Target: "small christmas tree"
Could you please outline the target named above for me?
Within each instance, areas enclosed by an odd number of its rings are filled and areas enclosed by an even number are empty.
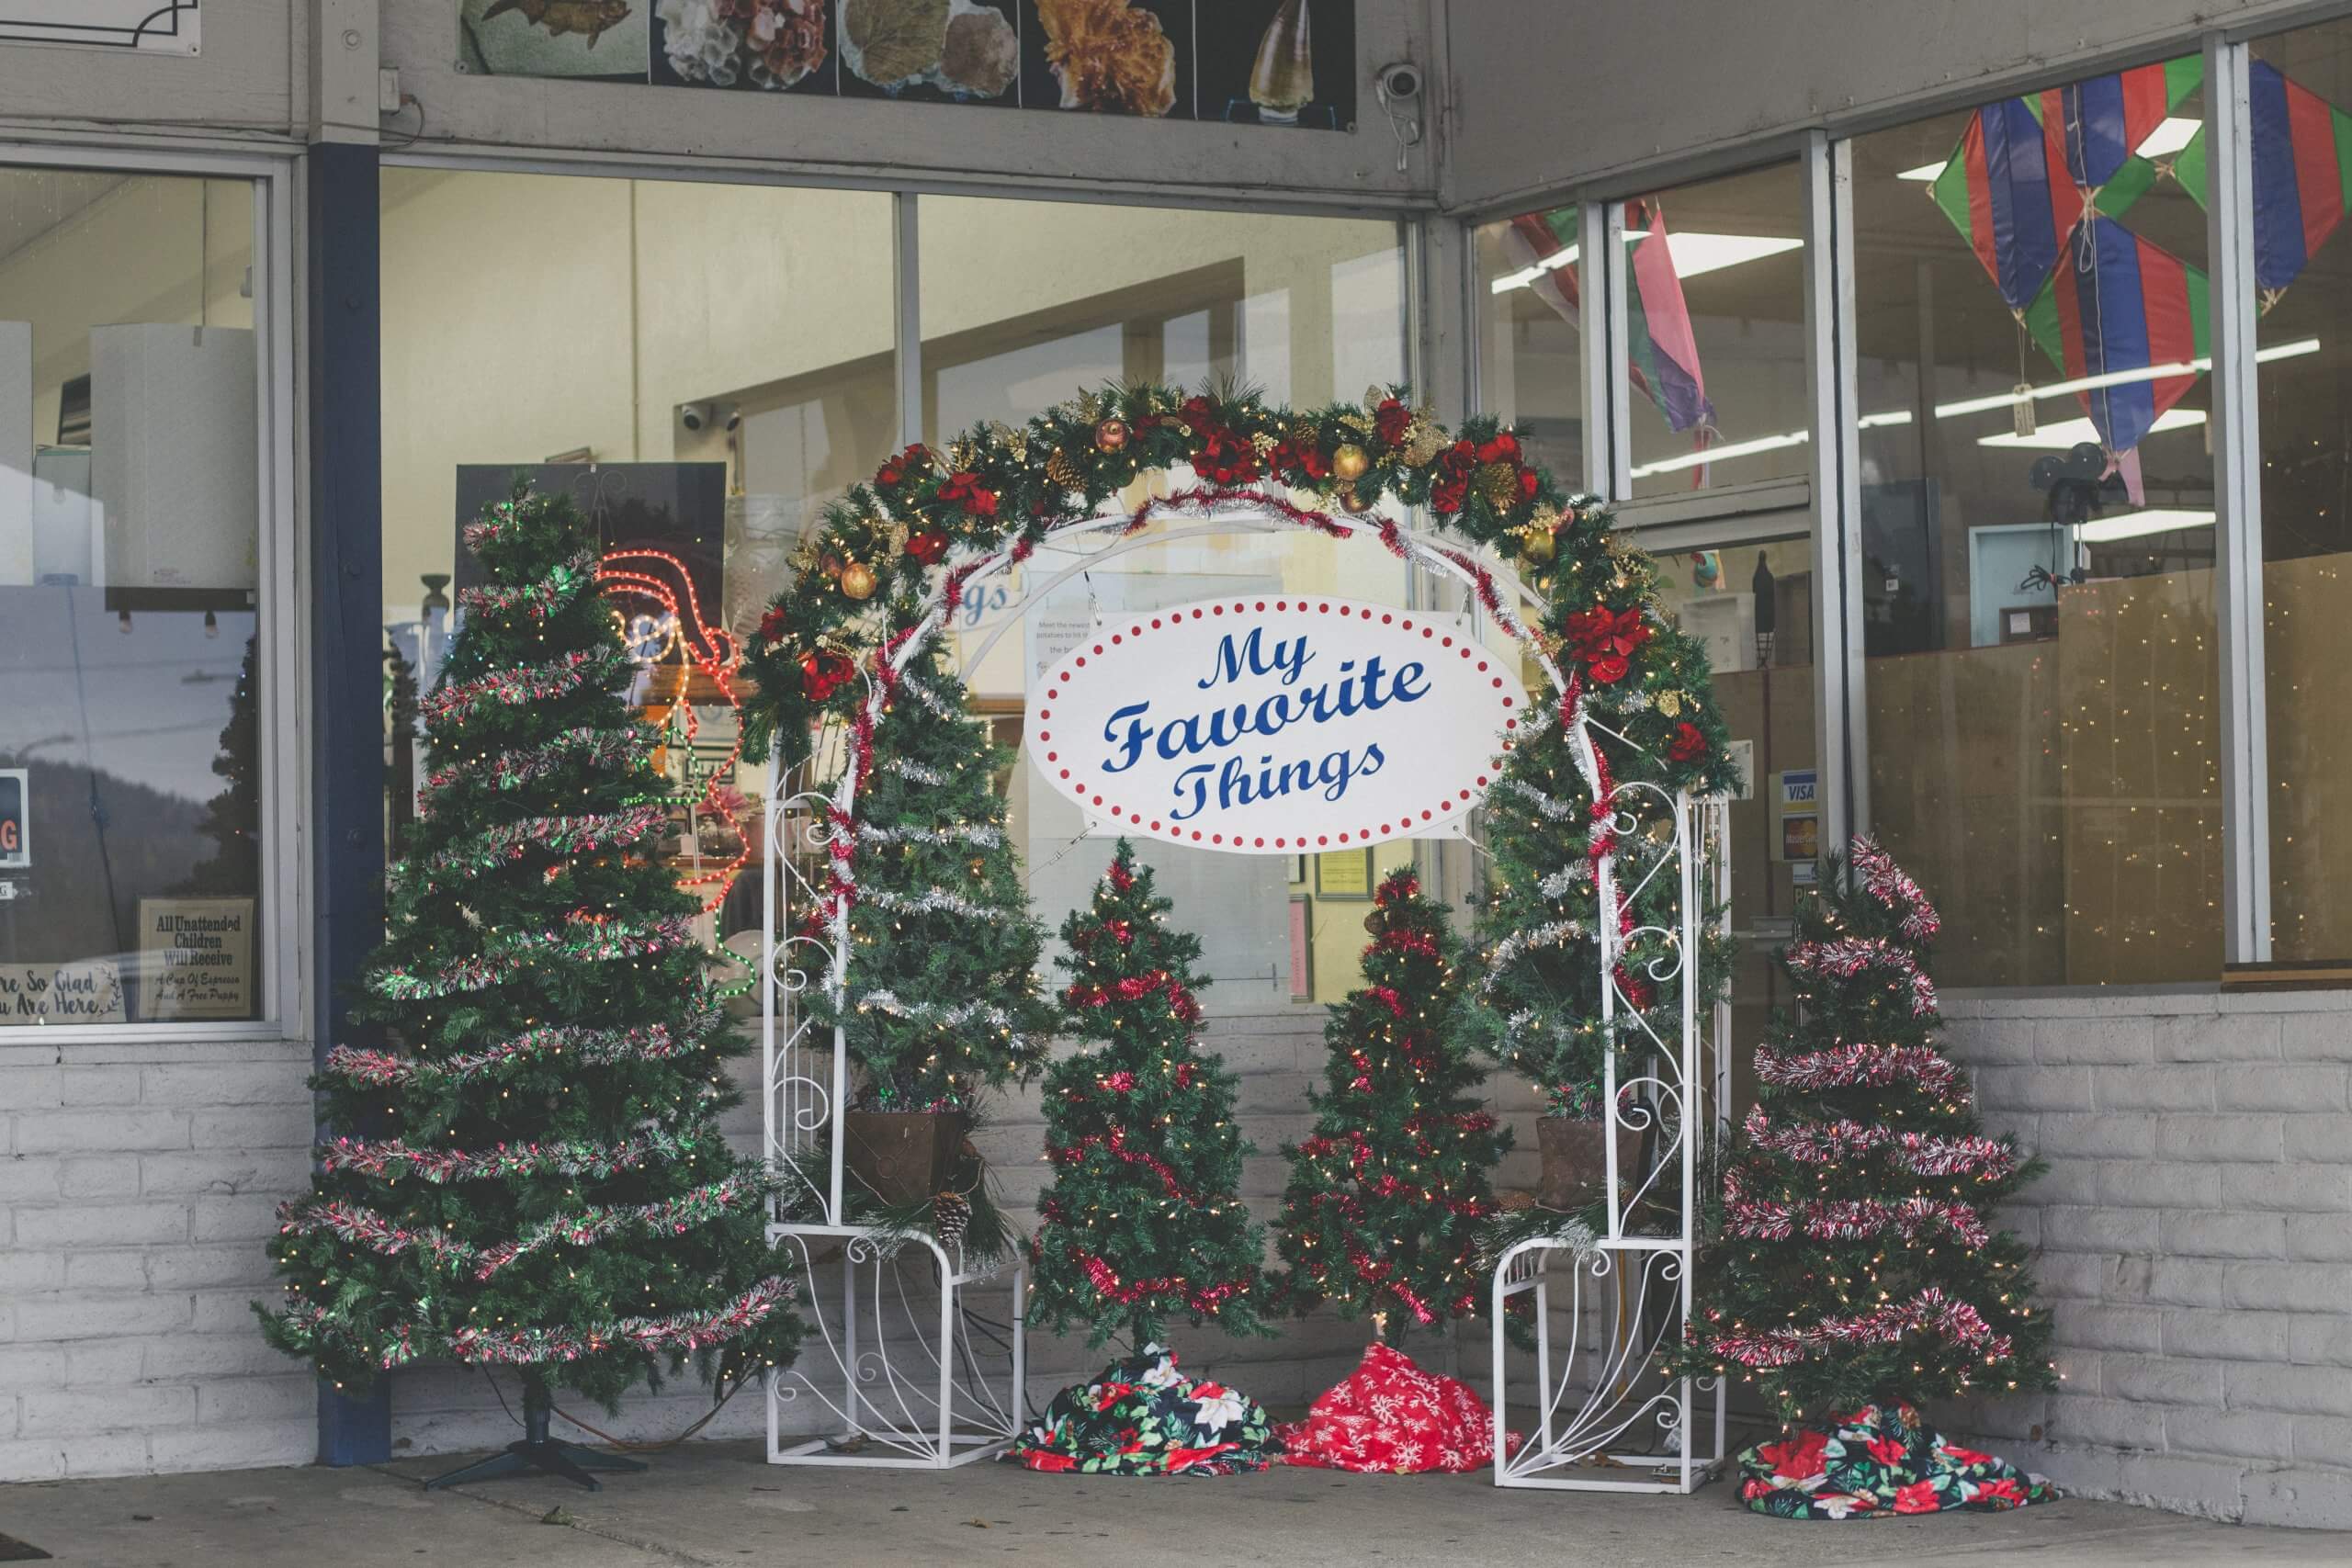
[[[537,1464],[562,1469],[543,1436],[549,1389],[559,1381],[609,1404],[633,1383],[699,1355],[706,1371],[732,1378],[790,1361],[799,1331],[787,1284],[763,1236],[769,1188],[757,1166],[730,1153],[715,1119],[732,1100],[721,1066],[741,1051],[690,922],[696,909],[658,854],[670,807],[644,731],[622,704],[630,667],[597,586],[595,541],[567,502],[518,489],[465,531],[490,580],[465,594],[465,619],[435,691],[424,701],[432,765],[420,818],[390,877],[387,937],[365,976],[361,1016],[389,1028],[391,1049],[335,1048],[315,1081],[340,1136],[322,1147],[312,1195],[286,1206],[275,1251],[288,1299],[264,1320],[271,1341],[345,1385],[424,1357],[522,1371]]]
[[[1193,994],[1207,982],[1194,974],[1198,940],[1164,923],[1170,902],[1154,895],[1152,872],[1136,868],[1132,847],[1123,839],[1089,909],[1072,912],[1060,930],[1069,953],[1057,961],[1072,977],[1062,997],[1076,1034],[1101,1043],[1056,1063],[1046,1079],[1046,1154],[1057,1178],[1038,1201],[1043,1223],[1034,1239],[1029,1327],[1052,1332],[1083,1325],[1093,1346],[1123,1328],[1136,1351],[1159,1338],[1167,1317],[1216,1322],[1230,1332],[1270,1332],[1258,1317],[1263,1240],[1238,1195],[1245,1145],[1235,1121],[1235,1079],[1220,1061],[1193,1048],[1202,1012]]]
[[[1364,985],[1330,1008],[1326,1092],[1309,1094],[1317,1116],[1313,1136],[1284,1152],[1292,1166],[1277,1244],[1299,1309],[1330,1299],[1345,1319],[1369,1313],[1385,1337],[1413,1326],[1431,1328],[1476,1312],[1490,1279],[1476,1266],[1476,1231],[1496,1207],[1487,1173],[1510,1143],[1472,1092],[1484,1077],[1457,1037],[1463,998],[1458,946],[1442,907],[1424,897],[1411,868],[1399,868],[1383,880],[1368,924],[1375,937],[1363,954]]]
[[[1983,1135],[1965,1075],[1936,1049],[1937,997],[1923,961],[1939,919],[1919,887],[1866,838],[1797,908],[1795,938],[1782,958],[1799,1009],[1779,1014],[1754,1058],[1759,1090],[1724,1174],[1714,1239],[1699,1262],[1700,1310],[1683,1360],[1687,1371],[1753,1382],[1785,1424],[1824,1426],[1866,1404],[1905,1407],[1920,1400],[2049,1386],[2048,1316],[2035,1307],[2023,1243],[1989,1224],[1990,1213],[2039,1173],[2011,1140]]]
[[[979,1089],[1033,1077],[1040,1069],[1058,1020],[1035,975],[1044,934],[1030,915],[995,776],[1010,761],[967,708],[964,684],[947,666],[944,642],[936,640],[897,678],[875,736],[877,762],[856,800],[848,1007],[839,1017],[853,1058],[865,1069],[865,1104],[879,1111],[969,1111]],[[820,987],[813,1003],[820,1022],[835,1021]]]

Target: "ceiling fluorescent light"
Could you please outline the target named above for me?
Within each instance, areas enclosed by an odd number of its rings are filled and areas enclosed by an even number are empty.
[[[2009,408],[2022,401],[2050,398],[2111,386],[2197,374],[2211,369],[2211,357],[2199,356],[2192,360],[2107,373],[2034,387],[2027,394],[2005,393],[1937,405],[1935,412],[1939,419]],[[2322,344],[2317,338],[2307,338],[2256,350],[2256,363],[2267,363],[2318,353]]]
[[[2104,518],[2091,520],[2077,525],[2076,534],[2081,543],[2106,544],[2174,531],[2211,526],[2216,519],[2215,512],[2165,508],[2150,508]]]
[[[1644,478],[1809,443],[1809,432],[1802,431],[1715,446],[1703,450],[1678,455],[1630,469],[1631,478]],[[1910,423],[1914,416],[1910,410],[1897,410],[1860,417],[1857,422],[1857,428],[1872,428]]]
[[[1675,231],[1668,234],[1668,252],[1679,277],[1683,280],[1802,247],[1804,241],[1794,238]],[[1501,294],[1532,285],[1548,272],[1574,265],[1580,248],[1573,245],[1515,272],[1498,276],[1490,282],[1490,293]],[[1625,243],[1634,244],[1647,237],[1645,231],[1634,231],[1624,234]]]
[[[1897,180],[1923,183],[1932,183],[1939,177],[1947,165],[1942,160],[1897,172],[1894,176]]]
[[[2032,434],[2021,435],[2010,431],[1977,438],[1977,444],[1984,446],[2066,451],[2080,444],[2100,445],[2100,437],[2091,419],[2084,417],[2041,424]],[[2206,424],[2206,411],[2175,407],[2157,416],[2150,427],[2150,434]]]

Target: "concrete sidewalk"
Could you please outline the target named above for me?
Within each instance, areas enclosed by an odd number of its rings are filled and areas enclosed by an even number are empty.
[[[594,1495],[554,1481],[521,1480],[427,1495],[416,1480],[451,1467],[455,1459],[406,1460],[382,1470],[296,1469],[0,1485],[0,1529],[75,1568],[370,1568],[424,1563],[614,1568],[764,1562],[819,1568],[1013,1561],[1027,1568],[1077,1565],[1284,1568],[1364,1563],[1546,1564],[1546,1568],[1684,1568],[1713,1562],[1770,1565],[2030,1562],[2048,1568],[2187,1568],[2233,1562],[2339,1568],[2352,1561],[2352,1534],[2230,1527],[2108,1504],[2066,1500],[2018,1513],[1806,1526],[1760,1518],[1736,1508],[1721,1483],[1687,1498],[1498,1491],[1486,1477],[1366,1477],[1285,1468],[1234,1478],[1110,1481],[1042,1475],[985,1462],[952,1473],[768,1467],[753,1445],[723,1441],[657,1456],[653,1473],[614,1477]]]

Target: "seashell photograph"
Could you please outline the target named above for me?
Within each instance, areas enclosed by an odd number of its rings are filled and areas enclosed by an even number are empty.
[[[460,69],[474,74],[630,80],[647,80],[650,41],[649,15],[656,0],[462,0],[458,20]]]
[[[1199,110],[1201,118],[1323,130],[1354,130],[1357,68],[1353,0],[1221,0],[1200,10]]]
[[[1192,0],[1025,0],[1023,8],[1023,103],[1026,107],[1150,118],[1195,118],[1194,77],[1195,9]]]
[[[653,0],[653,40],[651,79],[657,85],[832,94],[838,71],[834,11],[839,0]]]

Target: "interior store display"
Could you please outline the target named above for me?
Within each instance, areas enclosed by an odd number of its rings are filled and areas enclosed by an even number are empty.
[[[387,936],[366,974],[359,1014],[381,1040],[337,1043],[315,1081],[337,1135],[320,1148],[311,1193],[286,1204],[274,1247],[285,1300],[261,1315],[270,1342],[351,1388],[423,1358],[517,1371],[536,1419],[559,1382],[609,1404],[637,1381],[694,1362],[722,1385],[754,1380],[793,1359],[799,1331],[789,1284],[764,1234],[772,1183],[759,1166],[728,1148],[717,1119],[732,1100],[720,1069],[743,1048],[719,1005],[711,956],[690,928],[694,907],[658,853],[670,793],[621,697],[631,670],[598,584],[595,536],[569,500],[517,486],[465,533],[479,566],[439,682],[421,704],[431,750],[419,818],[390,878]],[[539,1441],[507,1459],[584,1480],[563,1446]]]

